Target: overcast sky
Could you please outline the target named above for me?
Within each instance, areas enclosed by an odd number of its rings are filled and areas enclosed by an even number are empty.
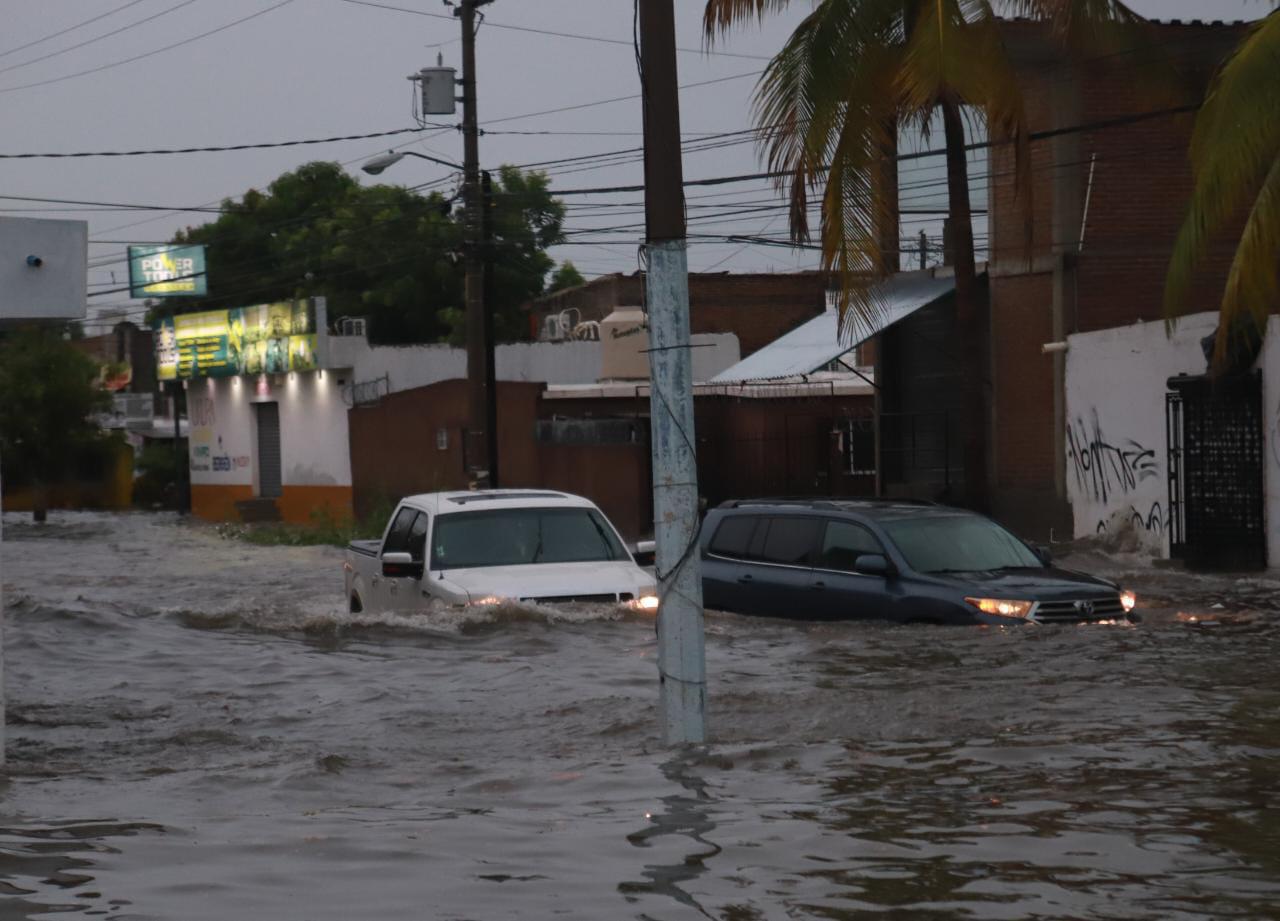
[[[0,153],[76,152],[248,144],[388,131],[412,126],[408,74],[444,55],[446,64],[459,64],[458,26],[441,0],[369,0],[398,10],[332,0],[5,0],[5,30],[0,45]],[[479,115],[489,129],[481,144],[481,161],[489,167],[612,152],[640,146],[640,103],[635,98],[537,116],[533,113],[634,95],[640,90],[631,46],[632,4],[627,0],[495,0],[478,40]],[[393,146],[461,160],[461,138],[452,130],[425,139],[410,136],[268,150],[112,158],[0,160],[0,195],[175,208],[201,206],[240,194],[312,159],[338,160],[356,174],[363,159]],[[751,127],[751,96],[756,76],[810,3],[798,0],[788,14],[745,29],[703,54],[700,30],[701,0],[676,0],[680,47],[683,130],[688,136],[737,131]],[[167,241],[176,229],[205,220],[199,215],[164,211],[66,210],[69,206],[0,198],[3,214],[88,219],[90,230],[90,292],[106,292],[127,282],[124,242]],[[697,204],[744,212],[701,230],[773,237],[785,236],[785,212],[764,210],[774,195],[766,182],[690,190],[691,233],[700,233]],[[695,241],[689,253],[692,270],[763,271],[813,267],[814,256],[783,248]],[[571,260],[588,276],[635,268],[636,229],[587,236],[553,254]],[[1245,0],[1130,0],[1141,13],[1162,18],[1253,18],[1269,7]],[[639,183],[639,160],[552,166],[553,190]],[[638,194],[572,199],[569,230],[640,222]],[[685,176],[690,179],[755,171],[760,165],[751,142],[686,153]],[[449,170],[409,157],[373,181],[411,185],[448,178]],[[619,44],[503,28],[513,26],[617,40]],[[124,295],[106,293],[90,299],[93,305],[129,305]]]

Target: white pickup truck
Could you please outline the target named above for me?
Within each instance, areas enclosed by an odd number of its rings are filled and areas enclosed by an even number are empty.
[[[640,610],[656,611],[658,604],[654,576],[640,568],[605,515],[586,498],[551,491],[496,490],[423,494],[404,498],[392,515],[381,540],[352,541],[344,565],[346,598],[352,613],[415,610],[437,603],[455,606],[490,605],[505,601],[540,603],[591,602],[627,604]]]

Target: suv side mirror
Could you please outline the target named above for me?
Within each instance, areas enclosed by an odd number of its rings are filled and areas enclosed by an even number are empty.
[[[424,564],[420,561],[415,561],[410,553],[404,552],[389,552],[382,555],[382,575],[391,578],[403,578],[407,577],[421,579],[424,572]]]
[[[1053,561],[1052,551],[1048,545],[1033,545],[1031,549],[1040,561],[1046,566],[1050,566]]]
[[[892,564],[883,554],[861,554],[854,563],[854,571],[858,574],[887,577],[893,575],[895,570]]]

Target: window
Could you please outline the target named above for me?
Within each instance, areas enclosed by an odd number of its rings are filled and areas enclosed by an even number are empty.
[[[429,516],[425,513],[419,513],[413,521],[407,540],[408,551],[415,563],[422,563],[425,557],[426,541],[429,523]]]
[[[738,559],[745,559],[749,557],[748,551],[759,519],[755,516],[728,516],[721,522],[709,545],[708,552],[720,556]]]
[[[410,507],[402,507],[397,513],[384,541],[382,553],[399,552],[409,552],[409,539],[416,517],[420,514],[417,510]]]
[[[870,417],[846,419],[841,434],[841,445],[845,472],[850,475],[861,475],[874,476],[877,472],[875,421]]]
[[[628,559],[627,554],[611,527],[597,510],[585,508],[517,508],[443,514],[438,516],[432,540],[431,569],[436,570],[574,562],[602,562]]]
[[[768,531],[764,541],[762,556],[763,561],[780,564],[808,566],[812,564],[814,552],[823,523],[820,519],[801,517],[777,517],[769,520]]]
[[[1044,564],[1027,546],[1006,530],[988,519],[967,515],[934,516],[886,521],[882,526],[914,570],[925,573],[990,571],[1029,568],[1044,568]]]
[[[883,549],[876,537],[864,527],[853,523],[837,521],[827,521],[818,567],[827,569],[852,572],[859,556],[866,554],[883,554]]]

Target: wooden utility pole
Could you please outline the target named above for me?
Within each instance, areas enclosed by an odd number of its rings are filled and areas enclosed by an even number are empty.
[[[465,331],[467,359],[469,430],[464,452],[476,485],[482,488],[490,486],[493,467],[492,445],[496,444],[496,432],[490,431],[490,402],[496,395],[491,392],[492,334],[484,287],[483,217],[484,203],[479,162],[475,43],[477,10],[493,0],[459,0],[456,12],[462,27],[462,100],[463,104],[465,229],[464,238],[465,282]]]
[[[658,615],[659,665],[664,737],[669,744],[705,742],[706,677],[698,525],[698,498],[691,368],[688,275],[673,0],[637,0],[644,121],[647,278],[644,292],[648,316],[651,380],[651,438],[657,574],[661,602]]]

